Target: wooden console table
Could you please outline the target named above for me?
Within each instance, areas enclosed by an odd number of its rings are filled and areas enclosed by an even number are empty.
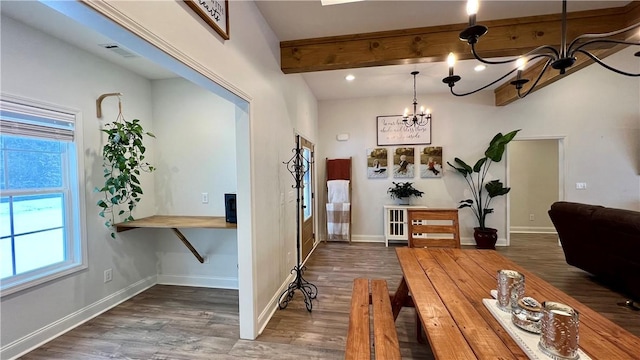
[[[226,222],[225,217],[203,216],[182,216],[160,215],[155,215],[148,217],[139,219],[115,224],[116,232],[121,232],[131,230],[137,228],[170,228],[176,235],[198,260],[200,263],[204,263],[204,259],[197,251],[188,240],[177,228],[200,228],[223,229],[237,229],[237,224]]]

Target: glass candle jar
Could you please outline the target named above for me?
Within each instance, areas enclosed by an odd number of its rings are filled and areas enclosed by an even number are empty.
[[[498,282],[497,283],[497,306],[502,310],[510,313],[517,305],[517,301],[524,296],[524,288],[525,279],[524,275],[514,270],[498,270],[497,275]]]
[[[567,305],[556,302],[546,301],[542,303],[541,335],[538,346],[541,351],[554,359],[576,359],[578,356],[579,332],[579,312]]]

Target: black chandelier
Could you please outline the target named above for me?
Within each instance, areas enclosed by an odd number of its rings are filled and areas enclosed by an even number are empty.
[[[485,26],[476,24],[476,15],[478,8],[478,0],[468,0],[467,7],[467,12],[469,16],[469,26],[460,33],[460,40],[467,41],[471,48],[471,52],[475,58],[482,63],[492,65],[500,64],[515,63],[515,67],[504,75],[492,82],[475,90],[464,93],[456,93],[453,89],[456,83],[461,80],[460,76],[454,74],[455,55],[450,53],[447,60],[449,68],[449,75],[441,80],[448,85],[452,94],[456,96],[463,96],[470,95],[487,88],[501,81],[517,71],[516,78],[509,83],[515,87],[519,98],[525,98],[536,86],[549,66],[563,74],[575,63],[577,53],[583,54],[601,66],[616,73],[627,76],[638,77],[640,73],[632,73],[617,69],[605,63],[595,55],[584,48],[594,44],[625,45],[640,46],[639,42],[611,38],[640,27],[640,22],[616,31],[599,34],[584,34],[575,38],[567,46],[567,0],[562,0],[562,14],[561,23],[562,27],[561,44],[559,49],[549,45],[540,46],[518,57],[505,60],[493,61],[482,58],[476,51],[476,43],[489,29]],[[522,77],[522,72],[529,62],[546,59],[544,65],[531,86],[527,91],[522,92],[523,85],[531,80]],[[640,52],[636,52],[634,56],[640,56]]]
[[[413,113],[411,116],[409,113],[409,109],[405,108],[403,116],[403,120],[404,125],[408,127],[415,126],[424,126],[428,125],[431,119],[431,114],[429,109],[425,110],[424,106],[421,106],[419,114],[417,111],[417,105],[418,105],[416,93],[416,75],[419,74],[419,71],[414,71],[410,73],[413,77],[414,82],[413,87],[414,92],[413,103]]]

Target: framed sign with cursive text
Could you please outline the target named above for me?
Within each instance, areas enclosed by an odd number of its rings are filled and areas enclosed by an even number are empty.
[[[377,146],[398,145],[427,145],[431,144],[431,120],[426,126],[406,126],[401,115],[390,115],[386,116],[377,116]]]
[[[184,0],[185,3],[200,17],[218,33],[223,39],[228,40],[229,38],[229,25],[228,2],[227,0]]]

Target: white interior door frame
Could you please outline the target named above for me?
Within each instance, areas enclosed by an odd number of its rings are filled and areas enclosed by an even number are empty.
[[[237,229],[238,252],[239,321],[240,337],[244,339],[255,339],[259,333],[257,309],[257,285],[255,281],[257,277],[257,266],[255,249],[256,237],[254,230],[255,208],[251,205],[255,202],[253,190],[254,183],[251,171],[252,158],[251,139],[251,129],[253,122],[252,97],[234,84],[229,82],[153,33],[119,11],[112,2],[83,0],[75,1],[62,1],[44,0],[43,3],[88,27],[97,31],[141,55],[155,61],[160,65],[225,99],[236,105],[236,129],[237,193],[244,196],[238,196],[238,223],[246,224]]]
[[[567,165],[565,159],[565,151],[567,144],[569,138],[565,135],[560,135],[556,136],[544,136],[518,137],[512,141],[524,141],[547,140],[558,140],[558,200],[561,201],[565,199],[565,174],[567,170]],[[510,217],[511,205],[510,194],[506,194],[506,199],[506,245],[510,247],[510,227],[511,229],[510,221],[511,221]],[[506,153],[506,186],[511,187],[511,178],[510,173],[511,169],[509,153],[509,146],[507,146]]]

